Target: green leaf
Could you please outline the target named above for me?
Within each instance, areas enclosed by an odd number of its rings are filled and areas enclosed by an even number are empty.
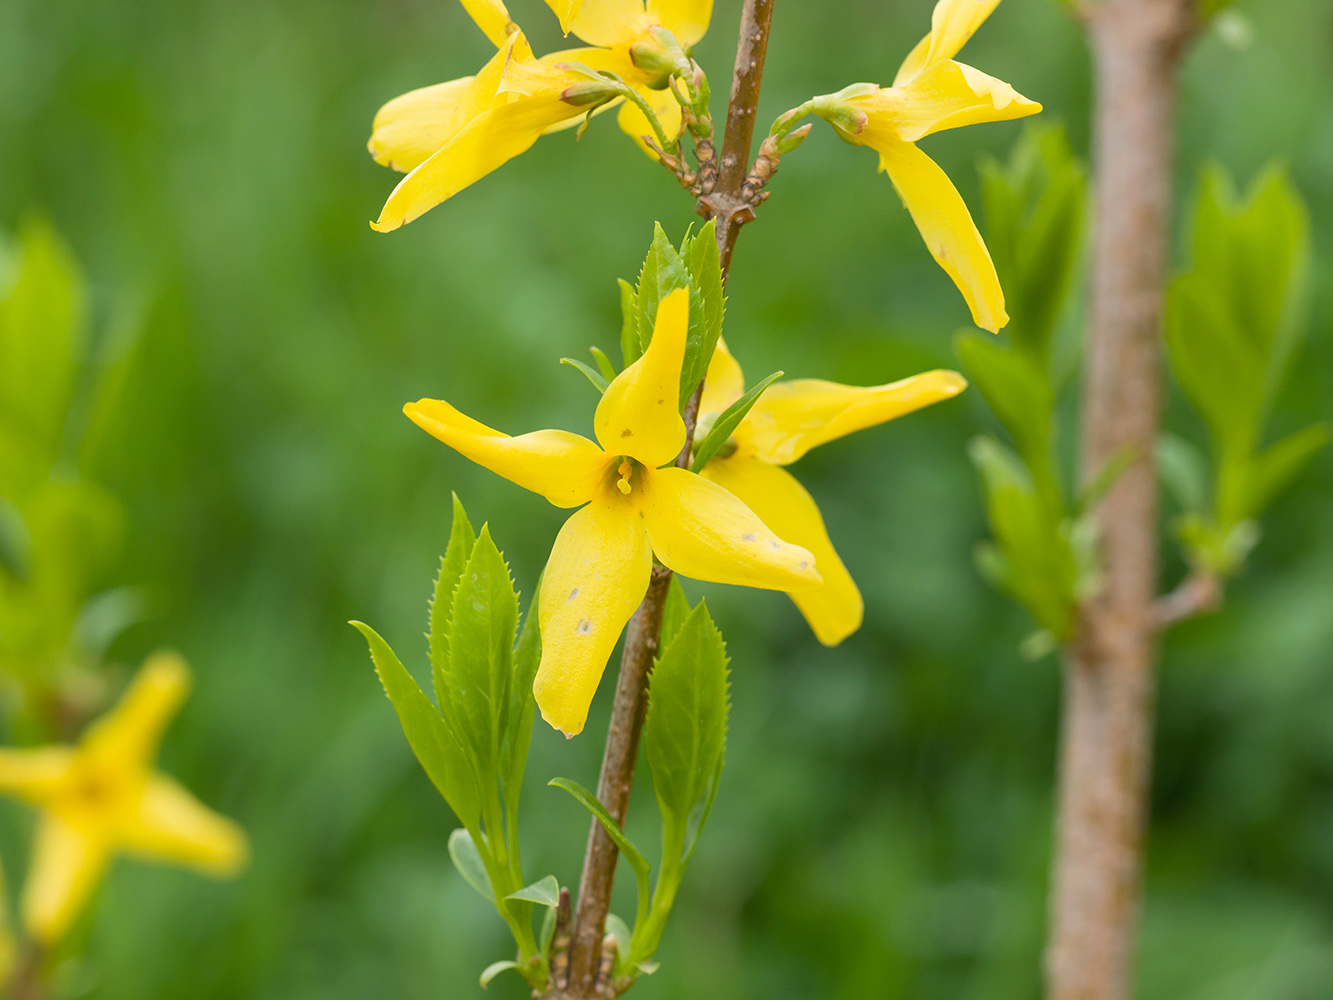
[[[554,875],[549,875],[541,880],[515,892],[506,897],[506,899],[527,901],[553,908],[558,905],[560,892],[559,882]]]
[[[1164,433],[1158,437],[1155,451],[1156,465],[1159,477],[1166,488],[1184,512],[1199,515],[1204,514],[1208,504],[1208,485],[1209,479],[1207,461],[1202,452],[1191,443],[1174,435]]]
[[[980,571],[1023,604],[1038,623],[1063,642],[1069,637],[1081,575],[1064,520],[1039,498],[1031,478],[1018,457],[992,438],[981,436],[972,441],[968,451],[982,478],[986,491],[988,516],[997,547],[977,550]]]
[[[648,712],[644,728],[644,743],[660,810],[664,819],[667,843],[688,857],[697,841],[717,787],[725,755],[729,693],[726,649],[721,635],[712,620],[703,600],[688,615],[672,642],[665,648],[651,675]],[[695,816],[693,838],[689,838],[691,819],[698,805],[703,811]]]
[[[368,642],[374,665],[385,691],[396,711],[409,743],[425,771],[464,825],[475,826],[479,819],[480,806],[475,779],[461,748],[440,713],[426,696],[386,642],[369,626],[353,620],[352,625],[359,630]]]
[[[20,580],[26,579],[30,570],[31,540],[26,523],[19,509],[8,498],[0,497],[0,566],[14,578]]]
[[[502,745],[502,780],[510,813],[516,811],[526,764],[535,716],[536,707],[533,686],[541,657],[541,640],[538,617],[541,583],[539,579],[529,603],[528,610],[515,648],[513,677],[510,687],[505,734]]]
[[[453,515],[450,537],[434,586],[429,612],[429,642],[433,684],[441,711],[447,714],[449,709],[444,680],[448,665],[448,642],[447,631],[454,593],[476,542],[476,536],[457,493],[452,493]]]
[[[606,918],[605,925],[605,933],[616,939],[616,955],[613,967],[613,977],[618,979],[632,975],[632,970],[629,964],[632,935],[628,926],[623,919],[613,913],[609,913]]]
[[[655,223],[653,240],[641,270],[636,293],[637,317],[637,327],[640,355],[650,343],[660,301],[676,289],[689,287],[689,274],[679,254],[667,238],[660,224]]]
[[[641,900],[646,900],[649,892],[648,880],[650,868],[648,861],[624,833],[620,826],[591,792],[583,786],[569,779],[558,777],[548,782],[549,786],[556,787],[566,791],[588,809],[598,821],[629,864],[636,877]]]
[[[706,373],[722,329],[725,305],[719,250],[716,239],[716,220],[710,220],[697,235],[683,242],[681,254],[689,271],[690,285],[689,325],[680,385],[680,406],[682,410]]]
[[[560,359],[560,363],[574,368],[581,372],[593,385],[600,393],[604,393],[609,386],[609,381],[596,371],[586,364],[575,359],[566,357]]]
[[[28,221],[20,231],[17,272],[0,304],[0,408],[44,449],[48,459],[53,459],[61,443],[70,396],[84,355],[86,332],[86,292],[76,260],[53,228],[43,220]]]
[[[506,726],[517,622],[518,605],[508,568],[491,538],[488,526],[483,525],[454,595],[448,632],[449,666],[445,677],[451,722],[484,787],[492,787],[499,776],[501,744]]]
[[[1283,439],[1257,455],[1249,467],[1245,500],[1235,519],[1240,520],[1254,517],[1261,513],[1281,494],[1309,463],[1315,455],[1333,440],[1333,424],[1319,423],[1305,428]]]
[[[1138,457],[1137,450],[1133,444],[1125,443],[1108,457],[1088,482],[1080,490],[1074,506],[1074,516],[1078,516],[1094,507],[1100,502]]]
[[[691,606],[678,576],[673,574],[668,587],[668,593],[664,608],[659,643],[661,648],[668,646],[675,637],[691,611]]]
[[[481,973],[479,981],[482,988],[487,989],[491,981],[502,972],[511,969],[520,970],[520,966],[517,962],[510,960],[503,960],[491,964]]]
[[[755,385],[720,414],[709,429],[702,443],[694,449],[695,456],[690,470],[697,473],[702,470],[723,446],[751,409],[765,389],[785,373],[777,370]]]
[[[545,912],[539,933],[538,944],[540,954],[549,959],[551,943],[553,939],[558,917],[558,906],[554,908],[548,908]]]
[[[643,351],[638,332],[638,303],[636,291],[630,283],[623,279],[618,279],[621,297],[622,322],[621,343],[623,366],[628,367],[641,356]]]
[[[1013,436],[1017,448],[1051,503],[1059,507],[1062,503],[1050,469],[1053,392],[1046,374],[1021,352],[1003,349],[994,341],[972,334],[963,334],[956,339],[956,351],[969,377],[995,415]]]
[[[494,895],[484,861],[468,829],[460,828],[451,832],[448,842],[448,852],[456,868],[467,883],[489,902],[494,903]]]
[[[603,377],[609,382],[614,380],[618,373],[606,353],[596,346],[592,346],[589,351],[593,356]]]

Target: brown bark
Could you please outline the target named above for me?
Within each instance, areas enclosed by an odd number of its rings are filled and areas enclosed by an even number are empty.
[[[626,818],[647,704],[648,678],[658,650],[663,613],[672,572],[655,566],[647,594],[627,626],[617,688],[597,792],[598,799],[621,826]],[[752,208],[742,202],[773,0],[745,0],[718,180],[704,215],[718,219],[717,233],[724,282],[740,227],[753,216]],[[591,824],[568,954],[568,982],[557,985],[560,1000],[589,1000],[600,995],[612,995],[601,953],[619,851],[595,818]],[[684,408],[687,441],[675,464],[687,467],[702,385]]]
[[[1097,227],[1094,247],[1083,417],[1083,476],[1089,479],[1126,444],[1143,457],[1125,472],[1098,509],[1106,585],[1081,612],[1078,635],[1066,655],[1051,935],[1046,958],[1047,1000],[1125,1000],[1131,991],[1152,736],[1157,620],[1153,607],[1158,579],[1157,487],[1151,458],[1160,420],[1161,392],[1160,322],[1169,244],[1174,111],[1180,57],[1193,20],[1190,0],[1102,0],[1086,7],[1097,94],[1094,127]]]

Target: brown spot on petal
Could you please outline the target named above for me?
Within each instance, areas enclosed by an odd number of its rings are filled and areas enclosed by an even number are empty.
[[[624,438],[633,437],[633,431],[627,428],[621,432],[621,437]]]
[[[570,591],[567,600],[572,601],[580,592],[580,588],[576,587]]]
[[[747,532],[740,537],[743,542],[751,542],[755,541],[755,534]]]
[[[592,630],[592,623],[590,619],[584,619],[579,622],[576,630],[579,634],[586,635],[590,634]]]

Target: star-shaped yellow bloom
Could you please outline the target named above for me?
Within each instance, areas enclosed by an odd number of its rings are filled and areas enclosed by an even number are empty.
[[[820,583],[814,556],[804,548],[785,542],[728,490],[672,464],[684,445],[686,430],[678,410],[680,376],[688,326],[688,292],[678,289],[661,301],[649,349],[610,384],[597,407],[593,421],[597,443],[566,431],[546,430],[510,437],[467,417],[444,401],[424,399],[404,407],[411,420],[469,459],[565,508],[582,507],[568,519],[555,541],[542,582],[539,610],[543,654],[533,688],[546,722],[572,736],[580,732],[604,668],[621,631],[647,592],[654,554],[665,566],[694,579],[788,591]]]
[[[783,466],[793,463],[812,448],[848,434],[877,425],[958,394],[968,385],[956,371],[934,370],[882,386],[858,387],[811,379],[775,383],[767,388],[730,437],[727,447],[712,458],[700,473],[740,499],[780,536],[813,552],[823,583],[789,592],[822,644],[836,645],[861,626],[864,605],[859,591],[833,547],[814,499]],[[720,343],[709,368],[699,411],[706,426],[745,392],[741,367]]]
[[[1019,95],[1012,87],[952,58],[998,4],[1000,0],[939,0],[933,12],[931,32],[913,49],[900,68],[891,88],[863,84],[810,102],[810,108],[833,124],[841,137],[852,144],[869,146],[880,154],[880,169],[887,172],[932,254],[962,292],[977,326],[995,332],[1008,322],[1003,295],[990,255],[961,197],[943,170],[914,143],[933,133],[969,124],[1009,120],[1038,113],[1042,106]]]
[[[20,908],[29,935],[49,946],[60,939],[87,902],[114,854],[178,863],[218,876],[234,875],[248,859],[246,834],[235,823],[207,809],[177,782],[151,768],[164,729],[187,695],[190,673],[180,656],[159,653],[148,659],[116,708],[90,726],[78,745],[0,750],[0,791],[36,805],[41,813]]]
[[[697,42],[707,29],[713,0],[649,0],[646,8],[642,0],[548,0],[566,32],[573,32],[593,47],[560,51],[537,60],[524,36],[499,0],[463,0],[464,7],[499,50],[479,74],[412,91],[387,103],[375,116],[368,148],[378,163],[407,173],[388,199],[374,228],[385,233],[405,225],[532,146],[541,135],[573,125],[589,108],[562,99],[570,88],[589,84],[589,77],[571,64],[616,74],[653,108],[669,139],[680,134],[682,116],[661,68],[663,53],[653,29],[666,29],[685,49]],[[622,104],[619,121],[635,140],[653,131],[643,113],[632,103]]]

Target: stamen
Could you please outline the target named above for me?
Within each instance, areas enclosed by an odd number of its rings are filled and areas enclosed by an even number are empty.
[[[617,488],[625,495],[630,495],[632,488],[629,480],[632,470],[632,465],[627,459],[620,464],[617,470],[621,477],[617,482]]]

